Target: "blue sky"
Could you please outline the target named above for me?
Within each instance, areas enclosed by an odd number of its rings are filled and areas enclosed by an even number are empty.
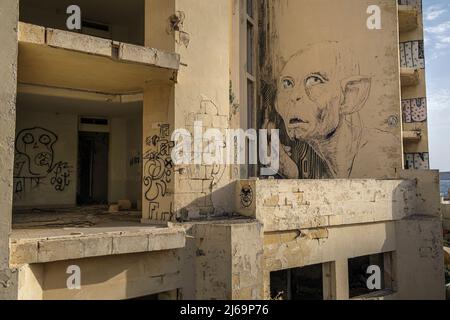
[[[426,65],[427,81],[427,89],[430,141],[430,159],[432,169],[439,169],[442,171],[450,171],[450,0],[423,0],[424,12],[425,34]]]

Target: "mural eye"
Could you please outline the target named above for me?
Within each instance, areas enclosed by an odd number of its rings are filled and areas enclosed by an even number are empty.
[[[310,87],[325,83],[325,79],[319,75],[312,75],[308,77],[307,77],[305,81],[305,85],[306,87]]]
[[[26,133],[22,139],[22,141],[26,144],[30,144],[34,143],[34,138],[32,134],[28,133],[27,134]]]
[[[293,79],[288,77],[284,78],[283,77],[282,82],[283,88],[289,90],[289,89],[293,89],[295,87],[295,83]]]
[[[44,134],[44,135],[41,136],[39,140],[39,142],[45,145],[46,145],[50,144],[51,140],[49,136]]]

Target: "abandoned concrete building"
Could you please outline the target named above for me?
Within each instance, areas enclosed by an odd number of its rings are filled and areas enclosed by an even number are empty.
[[[449,212],[450,205],[440,204],[439,173],[429,169],[424,49],[421,0],[210,0],[206,1],[188,0],[4,0],[0,2],[0,154],[0,299],[39,300],[64,299],[278,299],[290,300],[403,299],[445,299],[442,212]],[[192,133],[198,120],[208,129],[279,129],[281,166],[274,177],[261,176],[261,165],[225,164],[176,164],[170,159],[174,146],[171,133],[180,127]],[[81,10],[81,30],[67,30],[67,7],[76,4]],[[381,286],[370,290],[365,282],[369,265],[381,269]],[[80,286],[71,288],[67,281],[74,267],[80,271]]]

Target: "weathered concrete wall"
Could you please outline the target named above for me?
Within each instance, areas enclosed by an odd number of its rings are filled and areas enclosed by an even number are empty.
[[[78,116],[74,114],[60,114],[44,112],[32,112],[25,106],[21,105],[17,112],[16,129],[14,183],[14,206],[41,206],[76,205],[78,136]]]
[[[21,279],[28,280],[21,289],[30,291],[22,291],[21,297],[25,299],[39,299],[41,293],[44,300],[108,300],[129,299],[178,289],[181,281],[179,266],[177,262],[177,253],[173,251],[124,255],[76,260],[69,260],[33,266],[32,268],[21,268]],[[81,270],[81,280],[82,290],[67,290],[67,280],[70,275],[66,273],[70,265],[78,265]]]
[[[415,182],[411,180],[249,180],[236,183],[236,211],[243,215],[256,218],[264,224],[265,232],[300,229],[305,228],[314,228],[397,220],[413,213],[416,206],[416,189]]]
[[[396,239],[397,243],[396,258],[396,263],[397,277],[399,292],[399,299],[441,300],[445,300],[445,282],[442,231],[442,221],[437,217],[417,216],[413,216],[408,219],[396,222]]]
[[[184,275],[183,294],[183,299],[201,299],[214,300],[218,299],[239,300],[246,300],[261,299],[263,292],[263,246],[262,225],[258,222],[247,221],[243,222],[237,221],[233,222],[201,223],[193,225],[190,229],[190,234],[194,239],[183,254],[184,265],[183,270]]]
[[[0,90],[0,153],[2,157],[2,163],[0,167],[0,268],[0,300],[7,299],[13,299],[17,297],[17,272],[9,270],[9,236],[11,227],[13,191],[14,142],[15,130],[15,119],[16,107],[15,102],[16,94],[17,72],[17,56],[18,52],[17,39],[18,5],[18,0],[0,2],[0,19],[2,22],[2,28],[0,28],[0,40],[2,44],[0,47],[0,77],[1,81]]]
[[[127,199],[138,204],[138,208],[142,208],[142,136],[142,112],[138,116],[129,118],[127,121],[127,168],[126,176],[127,180]]]
[[[172,249],[180,247],[170,247],[169,241],[180,242],[179,235],[175,238],[168,238],[167,247],[158,247],[164,251],[142,253],[124,254],[116,250],[110,255],[96,251],[99,245],[105,247],[103,239],[75,239],[41,254],[42,260],[31,260],[35,264],[29,265],[22,259],[32,257],[34,249],[17,251],[15,259],[19,264],[19,298],[24,300],[57,299],[127,299],[179,289],[180,299],[227,299],[242,300],[261,299],[263,292],[263,244],[262,225],[255,221],[242,220],[231,222],[202,223],[184,226],[188,234],[186,247],[179,249]],[[81,272],[81,290],[68,290],[66,283],[69,276],[66,269],[72,265],[80,266]],[[141,247],[138,242],[142,240],[142,235],[119,238],[112,241],[122,248],[130,250]],[[39,245],[44,251],[52,246],[51,242]],[[72,252],[83,259],[68,259]],[[155,241],[166,241],[155,237]],[[15,249],[20,244],[14,243]]]
[[[262,88],[262,104],[260,112],[262,124],[280,129],[281,142],[286,148],[280,152],[280,176],[288,178],[392,178],[397,170],[403,167],[399,71],[399,57],[397,3],[391,0],[362,1],[294,0],[277,1],[267,0],[262,2],[264,9],[262,25],[266,26],[260,42]],[[378,5],[381,10],[382,28],[378,30],[370,30],[367,26],[367,21],[370,16],[367,12],[369,5]]]
[[[230,1],[216,0],[193,4],[192,1],[179,0],[167,2],[147,1],[147,15],[151,18],[146,27],[146,45],[172,50],[181,55],[182,62],[175,85],[160,83],[148,83],[144,99],[144,162],[143,185],[143,220],[201,219],[231,211],[232,206],[227,196],[232,189],[230,185],[230,167],[220,164],[206,165],[202,158],[206,150],[190,150],[191,164],[197,159],[199,165],[174,165],[170,158],[174,145],[170,140],[172,132],[176,129],[187,129],[192,137],[192,147],[195,140],[203,137],[194,137],[194,121],[201,121],[204,127],[203,132],[210,128],[216,128],[223,136],[225,129],[229,127],[230,107],[229,96],[230,74]],[[166,24],[164,33],[168,35],[159,39],[155,36],[155,31],[162,28],[161,23]],[[152,20],[152,8],[168,16]],[[207,146],[203,140],[202,147]]]
[[[332,270],[335,275],[336,282],[334,298],[341,300],[349,298],[347,261],[351,258],[381,253],[396,251],[396,230],[394,222],[380,222],[371,224],[312,229],[308,229],[280,232],[269,232],[264,235],[264,279],[265,299],[270,298],[270,272],[302,267],[322,263],[334,262],[336,270]]]
[[[128,162],[127,155],[128,157],[127,146],[128,133],[127,118],[113,118],[110,122],[109,158],[108,201],[111,203],[116,203],[120,200],[128,199],[127,190],[127,170]]]

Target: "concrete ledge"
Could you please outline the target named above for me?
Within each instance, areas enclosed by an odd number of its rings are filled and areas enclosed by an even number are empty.
[[[44,263],[102,256],[149,252],[171,250],[185,247],[185,231],[183,227],[160,228],[153,227],[145,228],[140,227],[138,228],[122,228],[123,232],[118,228],[111,229],[105,228],[106,232],[89,232],[89,229],[85,229],[86,233],[73,232],[67,231],[65,235],[52,234],[55,230],[50,230],[46,231],[49,235],[44,237],[40,236],[34,237],[32,231],[27,231],[31,234],[26,238],[26,231],[13,232],[10,242],[10,248],[11,264],[16,266],[24,264]]]
[[[400,32],[408,32],[417,29],[419,24],[418,19],[418,15],[419,15],[417,7],[413,6],[405,5],[399,5],[399,26]]]
[[[156,49],[133,45],[76,33],[37,26],[19,22],[19,83],[78,90],[108,94],[135,94],[143,91],[146,82],[151,81],[174,83],[177,79],[177,73],[180,63],[180,56],[175,53],[169,53]]]
[[[398,220],[415,213],[416,207],[416,180],[397,180],[250,180],[238,182],[236,186],[237,200],[236,211],[242,215],[258,219],[263,223],[265,232],[317,228]]]
[[[418,69],[406,68],[401,68],[401,73],[400,71],[401,77],[401,83],[402,87],[406,87],[415,86],[419,84],[419,80],[420,78]]]
[[[422,132],[420,131],[403,131],[403,140],[409,142],[419,142],[422,138]]]

